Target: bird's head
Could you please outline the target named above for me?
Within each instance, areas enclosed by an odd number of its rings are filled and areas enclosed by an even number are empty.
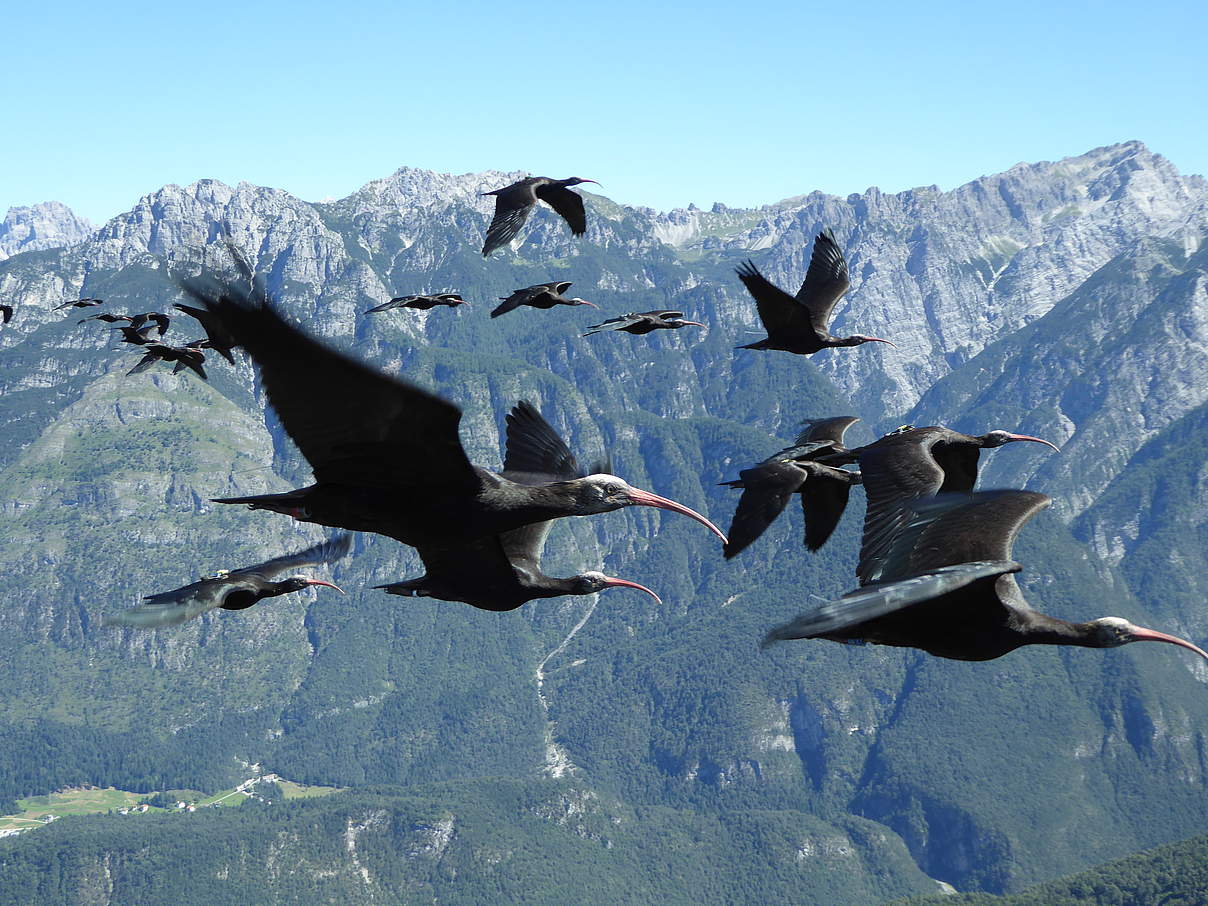
[[[575,297],[570,300],[571,305],[587,305],[598,309],[599,307],[597,304],[581,298]]]
[[[622,579],[609,577],[600,572],[590,571],[575,577],[573,587],[573,593],[580,595],[592,594],[611,587],[622,587],[633,588],[644,592],[653,597],[658,604],[662,604],[661,598],[650,589],[637,583]]]
[[[855,334],[845,338],[840,345],[847,346],[856,346],[871,342],[876,342],[885,343],[894,347],[898,348],[895,343],[885,339],[866,335]]]
[[[299,591],[309,586],[321,586],[333,588],[342,594],[346,594],[340,587],[332,583],[321,580],[311,579],[307,577],[299,575],[286,578],[280,585],[284,586],[284,590],[280,593],[289,593]]]
[[[1017,434],[1001,430],[994,430],[983,435],[984,447],[989,448],[995,448],[1011,442],[1024,441],[1042,443],[1056,450],[1060,449],[1049,441],[1032,436]]]
[[[589,515],[607,512],[630,506],[648,506],[673,511],[689,517],[706,526],[725,543],[727,537],[706,517],[686,506],[648,491],[636,488],[616,476],[607,474],[595,474],[569,482],[575,506],[575,515]]]
[[[599,185],[598,181],[576,177],[571,177],[564,182],[567,187],[586,183],[591,183]]]
[[[1189,641],[1157,631],[1137,626],[1122,618],[1116,617],[1104,617],[1092,621],[1087,625],[1090,630],[1088,638],[1093,647],[1110,648],[1141,641],[1165,642],[1186,648],[1207,659],[1207,653]]]

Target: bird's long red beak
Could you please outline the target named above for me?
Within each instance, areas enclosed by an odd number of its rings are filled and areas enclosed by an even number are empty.
[[[595,303],[585,300],[580,299],[577,303],[579,305],[587,305],[599,309],[599,306]]]
[[[1136,627],[1132,631],[1132,641],[1150,641],[1171,643],[1190,650],[1208,660],[1208,653],[1192,643],[1183,639],[1154,630]]]
[[[602,184],[597,181],[592,179],[583,179],[580,181],[585,182],[589,182],[594,184],[601,185]]]
[[[1024,441],[1035,442],[1047,445],[1057,452],[1060,449],[1054,444],[1046,440],[1037,437],[1019,434],[1012,434],[1008,432],[1009,437],[1013,441]]]
[[[874,337],[866,337],[867,341],[871,341],[885,343],[895,348],[899,348],[896,343],[893,342],[886,339]]]
[[[701,322],[698,322],[686,320],[682,320],[678,322],[683,325],[699,326],[706,327],[707,325]]]
[[[706,526],[725,543],[728,544],[728,537],[706,517],[690,508],[679,503],[644,490],[631,488],[628,493],[629,498],[634,504],[664,509],[679,513],[695,520]]]
[[[663,603],[660,597],[652,590],[640,584],[619,578],[605,577],[605,585],[608,587],[622,587],[633,588],[645,592],[654,598],[657,603],[661,605]]]
[[[342,594],[346,594],[342,588],[332,583],[321,580],[307,580],[307,585],[318,586],[323,586],[332,588],[338,591]]]

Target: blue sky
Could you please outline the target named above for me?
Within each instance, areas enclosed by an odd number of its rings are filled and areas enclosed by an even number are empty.
[[[307,200],[341,196],[404,165],[458,172],[495,168],[596,178],[614,200],[663,208],[720,201],[737,206],[766,203],[816,189],[843,195],[876,185],[889,192],[932,183],[948,188],[1023,161],[1054,159],[1124,140],[1140,139],[1188,173],[1208,172],[1208,105],[1204,92],[1208,3],[1036,3],[854,2],[643,3],[575,4],[514,0],[510,3],[218,2],[192,4],[65,2],[6,10],[0,44],[6,77],[0,141],[0,209],[55,198],[98,222],[129,208],[138,197],[165,184],[207,177],[281,187]]]

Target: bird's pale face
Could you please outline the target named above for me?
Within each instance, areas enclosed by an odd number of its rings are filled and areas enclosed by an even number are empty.
[[[587,515],[607,512],[629,506],[648,506],[680,513],[703,524],[725,542],[727,537],[708,518],[677,502],[650,492],[630,486],[620,478],[610,475],[598,474],[579,479],[576,491],[578,515]]]
[[[575,594],[590,594],[599,592],[608,588],[617,587],[633,588],[644,592],[652,596],[658,604],[663,602],[655,592],[644,586],[627,580],[609,577],[597,571],[589,571],[577,577],[575,589]]]
[[[599,307],[597,304],[581,298],[575,297],[570,300],[572,304],[577,305],[585,305],[593,307],[598,309]]]
[[[1092,636],[1096,646],[1106,648],[1117,647],[1134,642],[1145,641],[1163,642],[1177,645],[1189,649],[1208,660],[1208,653],[1192,643],[1178,637],[1153,630],[1137,626],[1122,618],[1116,617],[1103,617],[1091,622]]]

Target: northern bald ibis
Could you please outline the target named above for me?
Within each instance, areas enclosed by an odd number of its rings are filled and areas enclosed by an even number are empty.
[[[138,345],[146,345],[151,344],[152,340],[149,334],[157,329],[155,324],[147,324],[140,328],[136,328],[132,326],[125,326],[110,328],[112,330],[117,330],[121,332],[122,338],[121,342]]]
[[[514,239],[526,221],[532,209],[539,200],[548,204],[564,219],[576,237],[586,233],[586,216],[582,196],[569,190],[570,186],[597,181],[575,177],[557,181],[546,177],[528,177],[508,186],[481,194],[485,196],[495,196],[496,204],[493,218],[487,231],[482,252],[484,257]]]
[[[590,327],[583,337],[606,331],[621,331],[636,335],[644,335],[660,329],[677,329],[687,326],[707,326],[702,323],[683,319],[684,312],[673,310],[656,310],[645,312],[634,312],[606,320],[600,324]]]
[[[6,325],[11,321],[13,314],[13,308],[8,305],[0,305],[0,323]]]
[[[206,303],[225,329],[259,366],[263,388],[281,423],[314,470],[316,483],[291,492],[216,500],[284,513],[302,521],[386,535],[411,546],[459,544],[553,518],[601,513],[639,504],[674,511],[699,521],[724,540],[721,531],[701,515],[683,505],[632,486],[614,475],[594,475],[530,487],[470,464],[457,433],[462,412],[456,405],[404,380],[386,375],[319,343],[285,321],[267,301],[254,302],[247,293],[227,285]]]
[[[597,308],[596,304],[580,298],[568,298],[562,295],[573,283],[564,281],[540,284],[517,290],[508,297],[501,297],[502,303],[491,312],[490,317],[495,318],[524,306],[547,310],[559,305],[577,306],[586,305]]]
[[[272,581],[275,577],[288,570],[334,562],[347,554],[351,544],[351,535],[343,534],[333,539],[301,551],[237,570],[223,570],[210,577],[172,591],[147,596],[144,603],[121,613],[103,618],[103,625],[142,628],[155,628],[176,625],[216,608],[235,610],[248,608],[265,598],[296,592],[310,586],[330,587],[343,592],[332,583],[299,575],[291,576],[281,581]]]
[[[437,294],[418,294],[392,298],[390,301],[369,309],[365,313],[373,313],[400,308],[409,308],[419,310],[429,310],[437,306],[455,307],[468,303],[459,293],[439,293]]]
[[[1022,490],[999,490],[913,501],[910,518],[893,538],[877,583],[864,586],[772,630],[765,637],[764,646],[783,640],[811,638],[917,648],[939,657],[972,661],[992,660],[1025,645],[1040,644],[1108,648],[1140,641],[1166,642],[1184,647],[1207,659],[1208,653],[1184,639],[1134,625],[1120,617],[1104,617],[1080,624],[1040,614],[1028,605],[1012,574],[1024,568],[1012,559],[1013,542],[1024,524],[1052,501],[1046,495]]]
[[[640,584],[591,571],[567,578],[554,578],[541,571],[541,554],[553,521],[547,520],[454,547],[422,546],[417,548],[427,572],[417,579],[380,586],[393,595],[432,597],[467,603],[482,610],[510,611],[533,599],[592,594],[611,587],[636,588],[661,601],[657,594]],[[502,476],[518,483],[531,486],[586,477],[590,472],[580,468],[572,452],[531,403],[521,400],[508,415],[505,463]],[[599,474],[607,467],[598,465],[591,470]]]
[[[207,348],[211,349],[223,356],[231,365],[235,364],[231,351],[236,345],[234,338],[227,333],[219,320],[206,309],[194,307],[179,303],[175,303],[173,307],[199,321],[207,335]],[[195,298],[203,301],[207,297],[194,294]],[[185,290],[192,292],[186,285]]]
[[[805,527],[804,543],[808,550],[816,551],[826,543],[846,508],[851,485],[861,483],[860,472],[850,472],[813,461],[819,456],[844,451],[843,438],[847,429],[859,419],[850,416],[805,421],[806,429],[800,432],[793,445],[774,454],[752,468],[741,471],[739,479],[720,483],[724,486],[744,489],[728,533],[729,540],[724,550],[726,559],[734,557],[758,538],[786,507],[794,492],[801,496]]]
[[[102,304],[105,300],[91,297],[79,298],[81,299],[67,301],[51,309],[56,311],[71,307],[81,308],[90,307]]]
[[[816,238],[809,267],[802,285],[795,298],[767,280],[749,260],[736,269],[739,277],[756,301],[759,315],[769,337],[737,348],[767,350],[779,350],[806,355],[828,348],[856,346],[870,342],[880,342],[895,346],[891,341],[859,334],[841,338],[830,333],[829,326],[834,307],[849,286],[847,263],[830,229],[824,229]]]
[[[207,376],[202,364],[206,358],[197,346],[174,347],[161,344],[149,344],[141,348],[145,356],[126,374],[128,376],[143,372],[159,361],[175,362],[174,375],[186,368],[190,369],[202,379],[207,381]]]
[[[912,501],[942,493],[971,494],[977,481],[980,450],[996,448],[1012,442],[1034,442],[1059,450],[1051,441],[997,429],[976,437],[938,426],[918,428],[903,427],[862,448],[822,457],[822,461],[832,465],[855,461],[859,463],[868,502],[857,573],[861,584],[878,581],[884,559],[895,536],[910,517]]]

